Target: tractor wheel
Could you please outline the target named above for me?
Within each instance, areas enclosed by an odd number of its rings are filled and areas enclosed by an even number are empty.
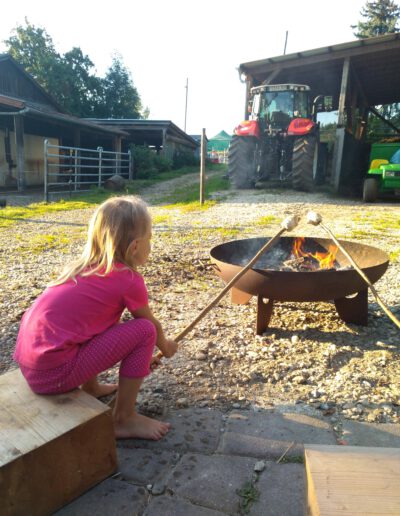
[[[378,183],[376,179],[372,178],[367,178],[364,180],[363,187],[363,201],[366,202],[373,202],[377,199],[378,195]]]
[[[293,149],[292,172],[292,184],[294,189],[304,191],[312,191],[314,188],[315,180],[317,175],[318,153],[318,146],[317,137],[314,135],[310,135],[299,138],[295,140]]]
[[[256,156],[257,142],[254,138],[250,137],[233,136],[230,145],[228,153],[228,174],[233,185],[238,189],[253,188],[255,183],[256,167]]]

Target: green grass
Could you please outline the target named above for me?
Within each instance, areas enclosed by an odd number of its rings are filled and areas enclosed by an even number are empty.
[[[193,184],[178,188],[172,193],[165,195],[159,202],[163,204],[166,203],[168,208],[186,205],[192,205],[192,207],[196,207],[196,202],[198,210],[202,208],[199,202],[200,182],[196,180]],[[227,191],[230,187],[229,180],[222,178],[222,172],[221,172],[211,177],[206,179],[204,188],[205,198],[215,191]],[[213,201],[208,201],[208,207],[211,207]]]
[[[277,217],[273,215],[268,215],[260,218],[253,222],[253,225],[256,226],[268,226],[268,225],[277,223],[279,221],[278,217]]]
[[[371,212],[367,212],[362,214],[358,214],[352,217],[352,220],[357,223],[370,225],[374,230],[379,231],[396,230],[400,229],[400,217],[392,214],[386,214],[384,215],[380,212],[375,213]]]
[[[395,262],[400,261],[400,248],[397,248],[397,249],[389,253],[389,258],[391,262]]]
[[[38,254],[54,249],[62,250],[66,248],[74,241],[82,237],[83,231],[77,230],[72,234],[66,235],[65,232],[59,231],[55,234],[37,234],[31,237],[27,240],[23,234],[18,234],[14,235],[17,243],[14,249],[16,251],[24,253]]]
[[[61,199],[55,202],[46,203],[46,202],[35,203],[23,207],[9,206],[0,210],[0,228],[8,227],[16,223],[17,219],[37,219],[46,214],[56,212],[92,208],[110,197],[117,195],[136,194],[140,194],[143,189],[149,186],[184,175],[195,173],[199,171],[198,167],[186,167],[179,170],[165,172],[148,179],[141,179],[128,182],[124,191],[120,193],[110,192],[102,188],[93,188],[91,192],[79,194],[79,197],[68,199]],[[224,166],[218,165],[206,166],[210,170],[217,170],[218,176],[210,178],[206,183],[205,191],[206,195],[227,185],[228,181],[221,178],[225,170]],[[187,204],[194,203],[192,207],[188,207],[187,211],[193,211],[199,208],[194,205],[198,197],[199,188],[197,182],[197,190],[195,185],[187,189],[183,189],[178,195],[178,199],[172,199],[178,203]],[[208,204],[201,209],[208,209],[212,204]]]
[[[244,484],[242,488],[236,491],[239,497],[241,497],[240,506],[242,513],[247,514],[250,512],[251,506],[259,499],[260,491],[255,487],[253,482],[249,481]]]
[[[304,457],[301,455],[297,455],[295,456],[283,457],[280,463],[298,463],[303,464],[304,462]]]

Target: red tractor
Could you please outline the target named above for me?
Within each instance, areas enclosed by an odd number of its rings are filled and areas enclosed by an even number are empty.
[[[311,103],[309,86],[294,84],[274,84],[254,87],[251,91],[250,110],[249,120],[244,121],[235,128],[228,155],[228,175],[236,188],[251,188],[260,182],[271,180],[290,181],[293,188],[297,190],[311,191],[317,180],[318,174],[319,125],[316,121],[316,112],[331,110],[332,97],[319,96]]]

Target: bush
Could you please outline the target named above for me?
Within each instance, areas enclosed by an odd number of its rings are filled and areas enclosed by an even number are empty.
[[[148,147],[144,146],[132,145],[131,150],[133,159],[136,179],[146,179],[154,177],[160,173],[170,171],[172,167],[171,160],[159,155],[154,151]]]
[[[178,169],[187,166],[191,166],[198,165],[200,160],[196,157],[195,157],[193,153],[186,151],[175,151],[172,164],[173,169]]]

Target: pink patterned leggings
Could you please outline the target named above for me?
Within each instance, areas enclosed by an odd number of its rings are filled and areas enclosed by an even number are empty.
[[[45,370],[36,370],[20,366],[21,371],[33,391],[39,394],[55,394],[67,392],[81,385],[98,374],[121,362],[119,372],[120,376],[131,378],[142,378],[150,374],[150,364],[156,340],[156,329],[152,322],[146,319],[133,319],[114,326],[80,346],[78,354],[70,361],[56,368]]]

